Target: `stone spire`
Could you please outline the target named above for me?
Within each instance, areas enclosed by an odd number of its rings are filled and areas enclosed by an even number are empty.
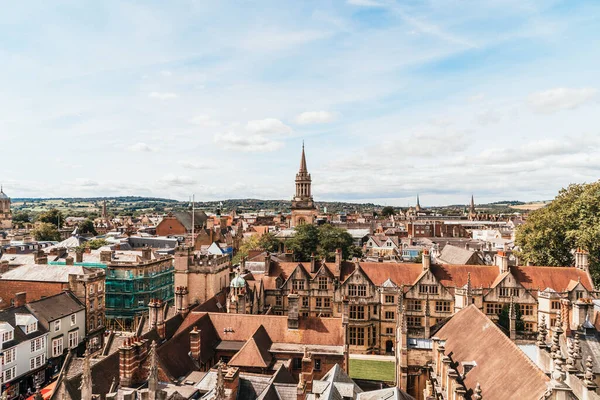
[[[511,341],[516,339],[516,317],[517,319],[514,301],[514,297],[512,295],[511,298],[509,309],[509,333]]]
[[[595,375],[593,371],[593,360],[591,356],[588,356],[586,360],[585,364],[584,383],[589,390],[594,390],[598,387],[595,383]]]
[[[575,373],[578,371],[576,367],[576,363],[574,345],[573,340],[568,340],[567,338],[567,353],[566,366],[567,372],[571,373]]]
[[[217,380],[215,388],[215,394],[214,399],[217,400],[225,400],[226,398],[225,393],[224,380],[224,376],[222,367],[222,363],[219,363],[217,369]]]
[[[542,314],[542,317],[541,322],[538,328],[537,345],[539,347],[546,347],[547,333],[545,315]]]
[[[301,161],[300,166],[299,173],[306,173],[308,172],[307,169],[305,153],[304,141],[303,140],[302,148]]]
[[[81,392],[81,400],[92,400],[93,389],[92,388],[92,380],[90,362],[91,355],[88,350],[84,355],[82,376],[80,388]]]
[[[156,341],[153,341],[151,345],[150,352],[150,360],[148,382],[148,388],[150,393],[154,394],[158,391],[159,387],[158,366],[158,362],[156,352],[156,348],[157,346]]]
[[[562,320],[560,314],[558,312],[556,323],[553,332],[551,350],[551,354],[553,359],[558,357],[562,357],[560,350],[560,334],[563,333],[562,327]]]
[[[482,392],[481,387],[479,382],[477,382],[474,392],[473,400],[482,400]]]
[[[417,193],[416,201],[416,205],[415,209],[416,211],[420,211],[421,209],[419,196]]]
[[[580,337],[578,332],[576,332],[574,337],[573,344],[573,348],[574,354],[573,356],[575,360],[575,364],[577,367],[577,365],[582,358],[582,353],[581,348]]]

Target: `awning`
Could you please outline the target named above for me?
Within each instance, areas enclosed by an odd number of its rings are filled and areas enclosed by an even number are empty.
[[[56,380],[40,390],[40,392],[44,400],[50,399],[51,396],[54,390],[56,385]],[[28,397],[27,400],[33,400],[35,395],[31,395],[33,396]]]

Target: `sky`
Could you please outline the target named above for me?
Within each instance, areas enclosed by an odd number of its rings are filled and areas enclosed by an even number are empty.
[[[203,200],[239,198],[291,199],[304,140],[315,200],[362,202],[401,206],[413,205],[419,193],[422,206],[467,203],[473,194],[477,203],[506,200],[534,201],[554,198],[559,189],[573,183],[591,182],[600,179],[600,2],[593,0],[438,0],[168,1],[58,1],[18,2],[0,0],[0,181],[9,197],[73,197],[131,195]]]

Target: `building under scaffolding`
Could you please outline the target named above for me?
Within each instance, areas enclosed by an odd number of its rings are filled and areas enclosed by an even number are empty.
[[[136,329],[142,316],[148,312],[148,304],[153,299],[159,299],[168,304],[172,304],[174,297],[174,276],[173,257],[169,255],[158,255],[149,248],[145,248],[141,251],[119,251],[109,250],[99,252],[99,260],[98,254],[90,253],[77,254],[76,265],[94,268],[101,268],[106,271],[105,310],[106,317],[105,326],[107,330],[132,331]],[[61,262],[50,262],[49,264],[61,264]]]

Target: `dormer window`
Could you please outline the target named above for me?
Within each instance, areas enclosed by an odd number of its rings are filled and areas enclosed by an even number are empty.
[[[29,334],[34,332],[37,331],[38,327],[37,326],[37,321],[27,325],[26,328],[26,334]]]
[[[11,331],[6,331],[2,333],[2,342],[4,343],[10,341],[14,339],[14,331],[10,330]]]
[[[60,331],[61,327],[61,320],[57,320],[55,321],[54,322],[54,330],[55,332]]]

